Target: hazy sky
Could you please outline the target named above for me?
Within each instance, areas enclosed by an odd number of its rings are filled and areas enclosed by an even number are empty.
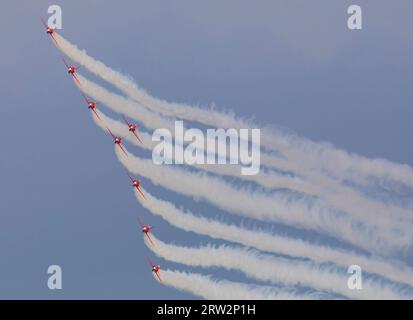
[[[0,68],[0,132],[4,142],[0,159],[0,298],[155,298],[178,299],[192,296],[154,282],[144,257],[148,252],[135,222],[137,212],[147,222],[156,226],[156,234],[164,240],[185,244],[205,243],[210,239],[178,230],[142,209],[136,201],[124,171],[114,155],[111,138],[94,125],[78,91],[67,74],[57,51],[44,31],[38,16],[47,17],[47,6],[58,3],[63,8],[63,26],[62,35],[108,65],[133,77],[139,85],[158,97],[179,102],[206,104],[215,103],[219,108],[230,109],[245,117],[255,116],[257,123],[279,125],[315,141],[328,141],[343,149],[371,157],[381,157],[413,166],[413,127],[412,58],[413,5],[412,1],[253,1],[96,1],[22,1],[0,1],[0,29],[2,33]],[[144,180],[145,187],[166,199],[212,215],[219,214],[219,210],[207,205],[192,202],[154,186]],[[347,6],[356,3],[363,8],[363,31],[347,30]],[[47,287],[47,266],[57,264],[63,268],[63,291],[50,291]],[[221,271],[196,269],[201,272],[243,280],[242,276]],[[188,270],[172,263],[160,261],[163,266]]]

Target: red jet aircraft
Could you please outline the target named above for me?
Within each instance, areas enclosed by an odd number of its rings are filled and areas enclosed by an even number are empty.
[[[129,123],[125,117],[123,115],[123,118],[128,127],[130,132],[132,132],[137,139],[143,144],[143,143],[139,137],[136,132],[137,130],[137,125],[133,123]]]
[[[49,34],[56,44],[58,45],[57,41],[53,34],[55,31],[55,29],[50,28],[47,24],[43,18],[41,18],[42,23],[46,29],[46,33]]]
[[[88,105],[88,108],[92,110],[95,114],[98,119],[100,120],[100,118],[96,110],[96,103],[88,99],[85,95],[85,94],[82,93],[82,97],[83,96],[85,100]]]
[[[122,138],[114,135],[108,127],[107,129],[109,133],[110,133],[114,140],[114,143],[117,144],[124,153],[127,157],[128,156],[124,148],[123,147],[122,142]]]
[[[63,61],[67,69],[68,73],[72,75],[73,77],[78,83],[80,86],[80,82],[77,77],[76,74],[77,69],[79,69],[79,66],[77,67],[70,65],[65,61],[66,60],[62,58]]]
[[[152,268],[152,272],[154,272],[158,278],[161,283],[162,283],[162,281],[159,274],[160,269],[160,265],[157,265],[153,264],[149,258],[148,256],[147,259]]]
[[[153,246],[154,244],[149,234],[148,234],[151,230],[152,228],[153,230],[153,227],[142,224],[142,223],[139,218],[138,216],[137,218],[138,222],[141,228],[141,231],[146,235],[148,239],[151,243]]]
[[[145,200],[146,198],[143,193],[140,187],[140,181],[136,179],[135,179],[127,172],[126,172],[130,179],[132,183],[133,187],[135,187],[140,193]]]

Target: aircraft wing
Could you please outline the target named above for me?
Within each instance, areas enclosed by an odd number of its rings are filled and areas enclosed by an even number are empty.
[[[62,60],[67,68],[69,68],[69,65],[63,57]]]
[[[137,139],[138,139],[141,144],[143,144],[143,142],[142,141],[136,133],[137,132],[133,132],[133,133]]]
[[[148,262],[151,266],[152,268],[154,265],[148,256],[146,256],[146,258]]]
[[[137,220],[138,222],[141,227],[142,229],[144,225],[142,223],[139,217],[137,217]]]
[[[155,272],[156,275],[161,283],[162,283],[162,279],[161,279],[159,274],[157,273],[159,272]]]
[[[56,39],[52,33],[51,35],[50,35],[53,40],[56,44],[58,47],[59,45]]]
[[[89,102],[89,101],[85,94],[82,92],[81,93],[84,99],[88,104]]]
[[[128,176],[130,179],[132,183],[134,180],[128,172],[128,171],[125,170],[127,175],[128,175]]]
[[[125,150],[123,146],[121,145],[123,144],[118,144],[121,149],[126,156],[128,156],[128,155]]]
[[[107,129],[108,131],[111,135],[114,140],[115,138],[115,137],[111,130],[108,128]]]
[[[75,81],[80,85],[81,85],[81,84],[76,75],[74,74],[72,74]]]
[[[145,200],[146,198],[141,189],[139,188],[141,187],[137,187],[137,189],[140,193]]]
[[[147,232],[146,235],[148,239],[151,243],[153,246],[154,244],[149,234]]]
[[[101,120],[101,119],[96,110],[95,109],[94,107],[92,110],[98,119]]]

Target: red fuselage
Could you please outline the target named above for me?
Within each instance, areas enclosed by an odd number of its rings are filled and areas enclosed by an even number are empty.
[[[151,228],[148,226],[143,226],[142,229],[143,234],[144,233],[148,233],[149,232]]]
[[[73,75],[75,72],[75,68],[71,66],[69,67],[68,68],[68,73]]]
[[[119,137],[115,137],[115,141],[114,139],[115,144],[121,144],[121,138]]]
[[[88,102],[88,105],[89,109],[94,109],[95,107],[95,103],[93,102]]]
[[[138,187],[140,186],[140,182],[137,180],[133,180],[133,186],[137,188]]]
[[[160,266],[159,265],[155,265],[152,267],[152,271],[154,272],[158,272],[160,268]]]
[[[132,124],[130,124],[129,127],[129,131],[134,132],[135,132],[136,128],[136,125]]]
[[[53,35],[54,30],[48,27],[47,29],[47,33],[51,35],[52,33]]]

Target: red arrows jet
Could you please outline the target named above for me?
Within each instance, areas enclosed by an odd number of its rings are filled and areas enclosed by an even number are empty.
[[[79,69],[79,66],[77,67],[70,65],[65,61],[66,60],[62,58],[63,61],[67,69],[68,73],[72,75],[73,77],[78,83],[80,86],[80,82],[77,77],[76,74],[77,69]]]
[[[147,236],[149,241],[150,241],[153,246],[154,244],[149,234],[148,234],[151,230],[152,228],[153,230],[153,227],[142,224],[142,223],[139,218],[138,216],[137,219],[143,233]]]
[[[136,138],[143,144],[143,143],[139,137],[136,132],[137,130],[137,125],[133,123],[129,123],[125,117],[123,115],[123,118],[125,122],[128,126],[129,127],[129,131],[133,133]]]
[[[56,44],[58,45],[57,41],[54,36],[53,34],[55,31],[55,29],[50,28],[42,17],[40,18],[42,22],[42,23],[46,29],[46,33],[49,34]]]
[[[158,278],[161,283],[162,283],[162,281],[159,274],[160,270],[160,265],[157,265],[153,264],[149,258],[148,256],[147,259],[152,268],[152,272],[154,272]]]
[[[146,198],[143,193],[140,187],[140,181],[136,179],[135,179],[127,172],[126,172],[130,179],[132,183],[133,187],[135,187],[140,193],[145,200]]]
[[[98,114],[96,110],[96,103],[90,100],[82,93],[82,97],[83,96],[85,100],[88,105],[88,108],[92,110],[95,114],[98,119],[101,120],[101,119]]]
[[[124,148],[123,147],[122,142],[122,138],[114,135],[108,127],[107,129],[109,133],[110,133],[114,140],[114,143],[118,145],[125,155],[128,156]]]

